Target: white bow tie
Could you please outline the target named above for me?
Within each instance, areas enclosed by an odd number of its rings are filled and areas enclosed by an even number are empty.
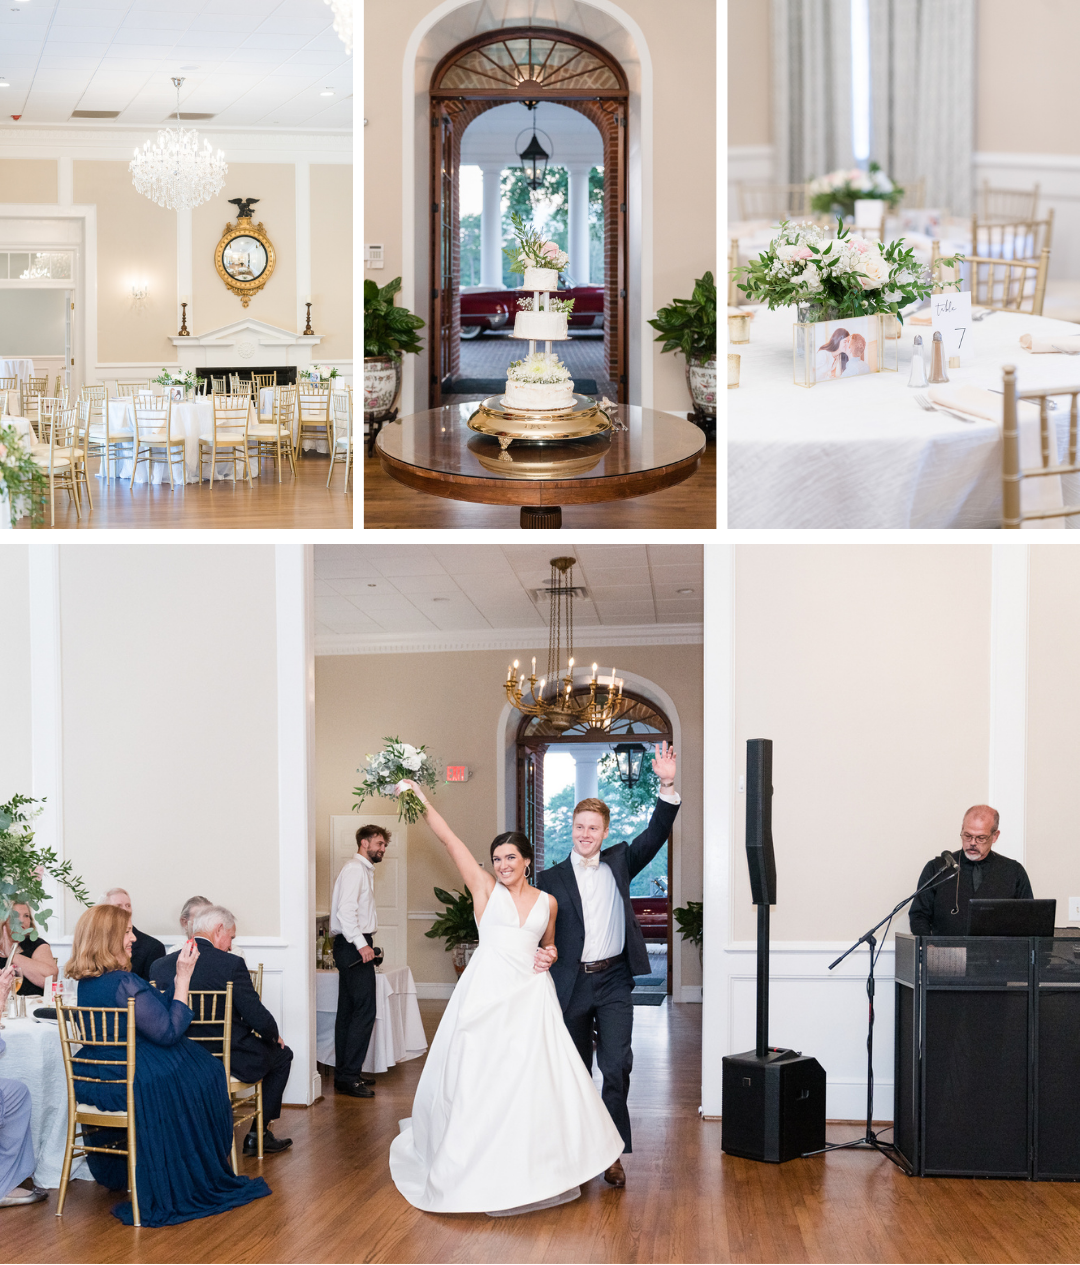
[[[574,853],[575,859],[575,863],[581,868],[597,868],[600,860],[600,855],[598,851],[592,856],[587,858],[578,853]]]

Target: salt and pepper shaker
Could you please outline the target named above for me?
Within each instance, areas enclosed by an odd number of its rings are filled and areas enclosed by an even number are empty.
[[[928,385],[923,348],[923,343],[921,335],[915,335],[908,387],[913,388],[923,388]]]
[[[933,334],[931,369],[929,376],[930,384],[947,383],[949,379],[945,366],[944,348],[941,334],[939,330]]]

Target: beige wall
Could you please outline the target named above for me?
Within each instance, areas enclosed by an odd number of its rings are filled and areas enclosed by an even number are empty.
[[[295,171],[292,164],[231,163],[222,192],[192,212],[193,291],[188,323],[196,335],[228,324],[247,315],[289,330],[303,330],[297,322],[295,227]],[[254,223],[262,222],[276,251],[275,271],[263,290],[252,297],[246,310],[240,298],[225,288],[214,265],[215,250],[227,223],[235,222],[236,208],[229,205],[229,198],[257,196],[261,200],[253,207]]]
[[[54,160],[22,159],[0,159],[0,200],[11,202],[18,201],[28,203],[56,203],[58,199],[58,185],[57,164]],[[19,196],[12,196],[15,190]]]
[[[310,170],[311,232],[310,256],[313,329],[324,336],[314,354],[317,360],[351,359],[353,354],[353,310],[351,278],[353,273],[352,166],[330,165],[312,165]]]
[[[175,350],[167,338],[176,332],[173,324],[177,301],[176,215],[135,191],[126,162],[78,161],[74,162],[74,199],[77,204],[97,204],[98,330],[98,360],[107,364],[127,361],[175,363]],[[148,285],[147,299],[136,301],[131,294],[132,283]],[[11,192],[7,200],[21,200]]]
[[[622,0],[619,7],[642,28],[651,55],[654,74],[653,161],[653,308],[659,308],[675,297],[690,297],[694,280],[710,269],[716,275],[715,136],[715,5],[709,0]],[[365,7],[365,41],[368,52],[365,68],[365,240],[385,244],[385,270],[370,274],[381,284],[403,273],[402,206],[401,74],[406,45],[415,27],[435,6],[432,0],[399,0],[394,4],[370,4]],[[662,355],[650,332],[643,353],[653,357],[654,408],[684,411],[688,408],[684,361],[674,354]],[[427,234],[428,218],[419,214],[415,231]],[[427,201],[427,189],[417,190],[418,209]],[[418,315],[428,320],[427,300],[419,303]],[[422,331],[427,347],[429,330]]]
[[[924,862],[946,847],[954,848],[963,811],[988,795],[990,546],[803,545],[736,548],[734,754],[736,779],[745,769],[746,738],[774,739],[774,830],[779,898],[771,919],[774,939],[841,941],[856,937],[903,893],[912,890]],[[756,929],[744,855],[745,798],[739,795],[736,809],[733,901],[735,939],[752,940]]]
[[[463,762],[473,771],[468,783],[438,786],[435,804],[479,859],[488,861],[487,847],[498,830],[496,744],[498,720],[506,699],[501,688],[509,656],[505,651],[465,651],[440,653],[318,657],[316,661],[316,733],[317,907],[328,911],[330,898],[329,817],[351,812],[353,789],[367,753],[381,749],[386,734],[426,743],[441,765]],[[655,682],[674,699],[682,724],[680,842],[683,899],[701,899],[702,647],[696,646],[618,648],[618,668]],[[422,822],[409,831],[408,904],[411,910],[438,910],[432,887],[461,888],[460,876]],[[442,942],[425,938],[429,923],[415,920],[409,922],[408,959],[415,978],[422,983],[450,983],[456,978]],[[683,984],[701,982],[697,951],[687,947],[682,954]],[[380,815],[392,809],[386,800],[368,800],[357,815],[357,826],[366,820],[365,811]],[[579,647],[582,662],[594,653],[588,646]],[[610,661],[611,647],[595,653]],[[508,787],[508,802],[514,804],[515,788]]]
[[[769,4],[764,0],[728,0],[728,63],[727,72],[728,94],[728,143],[732,146],[753,146],[770,144],[772,140],[771,115],[771,58]]]
[[[0,547],[0,600],[4,613],[0,618],[0,699],[0,803],[5,803],[16,793],[29,795],[31,791],[31,696],[29,672],[30,632],[28,615],[29,595],[28,550],[20,547]]]

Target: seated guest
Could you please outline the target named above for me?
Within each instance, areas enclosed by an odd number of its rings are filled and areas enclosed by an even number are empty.
[[[13,939],[7,921],[0,925],[0,970],[10,962],[21,979],[20,994],[43,996],[46,979],[58,975],[58,966],[48,943],[39,934],[35,940],[27,936],[19,943]],[[12,907],[19,916],[23,931],[38,933],[30,907],[25,904],[16,904]]]
[[[223,991],[231,981],[233,1012],[231,1050],[232,1076],[246,1083],[263,1082],[264,1128],[263,1145],[265,1153],[277,1153],[291,1146],[291,1139],[277,1139],[269,1126],[279,1118],[284,1090],[289,1076],[293,1054],[278,1034],[277,1024],[256,993],[244,960],[231,952],[235,931],[235,917],[221,906],[207,906],[196,913],[193,919],[193,932],[198,950],[198,961],[191,978],[190,988],[195,991]],[[157,987],[169,987],[176,974],[181,954],[174,952],[155,963],[151,970],[151,980]],[[257,1131],[254,1123],[244,1142],[244,1154],[257,1154]]]
[[[35,1168],[35,1158],[30,1130],[31,1104],[29,1091],[22,1081],[0,1078],[0,1208],[39,1202],[47,1197],[47,1192],[33,1184],[32,1178]],[[0,1013],[6,1005],[15,973],[14,965],[9,965],[0,971]],[[0,1036],[0,1054],[5,1049],[4,1041]]]
[[[1032,889],[1024,867],[1018,861],[991,852],[999,836],[999,812],[986,805],[977,805],[967,810],[962,822],[961,837],[962,847],[954,854],[959,864],[954,875],[923,891],[912,902],[909,913],[911,933],[916,935],[965,936],[970,932],[970,900],[994,898],[1032,899]],[[919,878],[920,887],[941,871],[942,863],[938,857],[926,863]]]
[[[188,938],[192,938],[192,917],[202,908],[209,907],[213,903],[208,899],[201,896],[193,896],[186,901],[180,913],[179,922],[184,935]]]
[[[133,923],[132,931],[136,938],[131,953],[131,968],[133,973],[149,982],[151,965],[166,954],[166,947],[162,942],[144,932],[138,930]],[[125,889],[112,888],[105,895],[104,902],[115,905],[132,915],[130,897]]]
[[[198,949],[185,946],[174,971],[175,986],[166,997],[130,971],[130,952],[134,938],[128,913],[113,904],[100,904],[83,913],[75,928],[71,955],[65,966],[67,977],[78,980],[79,1006],[125,1007],[129,998],[135,999],[136,1051],[134,1087],[138,1157],[136,1180],[142,1225],[170,1225],[216,1214],[271,1194],[264,1180],[235,1176],[229,1163],[233,1139],[233,1116],[220,1061],[201,1045],[185,1037],[193,1015],[187,1003],[191,975],[199,956]],[[78,1100],[105,1110],[126,1110],[123,1047],[95,1047],[93,1057],[107,1062],[94,1065],[73,1058],[74,1073],[99,1079],[76,1082]],[[125,1155],[88,1154],[89,1168],[97,1181],[115,1191],[127,1189],[127,1167]],[[95,1129],[90,1132],[96,1145],[126,1147],[125,1130]],[[116,1206],[112,1213],[126,1224],[133,1224],[131,1201]],[[116,1059],[115,1076],[109,1075],[108,1062]],[[126,1037],[126,1019],[121,1022],[119,1036]]]

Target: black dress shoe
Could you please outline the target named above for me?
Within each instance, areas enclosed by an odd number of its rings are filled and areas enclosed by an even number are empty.
[[[278,1153],[288,1149],[292,1144],[292,1139],[277,1139],[268,1127],[263,1133],[263,1149],[264,1155]],[[243,1146],[243,1155],[250,1156],[258,1155],[258,1139],[256,1131],[252,1130],[246,1135]]]
[[[334,1080],[334,1086],[336,1093],[362,1098],[373,1098],[375,1095],[373,1090],[361,1080],[354,1081]]]

